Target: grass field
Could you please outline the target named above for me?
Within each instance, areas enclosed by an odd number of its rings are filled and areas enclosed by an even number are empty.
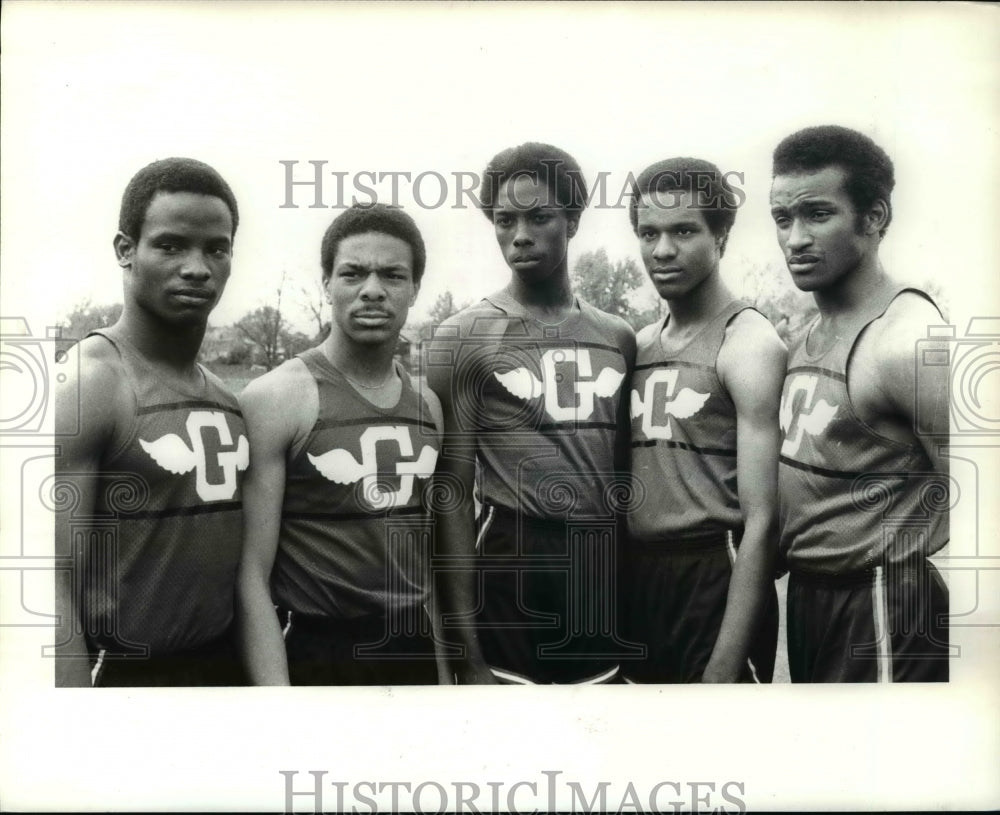
[[[779,613],[778,647],[773,682],[778,683],[786,683],[790,682],[786,650],[786,615],[785,602],[788,576],[786,576],[777,582]],[[248,383],[264,372],[259,370],[251,372],[249,365],[232,365],[212,364],[207,367],[223,380],[226,385],[234,394],[239,395]]]

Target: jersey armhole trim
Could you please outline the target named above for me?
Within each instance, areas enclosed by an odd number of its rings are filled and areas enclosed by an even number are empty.
[[[128,427],[119,429],[117,421],[111,435],[112,444],[116,437],[122,440],[106,455],[101,457],[101,470],[111,469],[116,461],[125,453],[134,442],[138,434],[138,418],[139,402],[134,383],[127,369],[124,355],[116,340],[101,331],[94,331],[87,336],[99,336],[114,349],[121,374],[121,379],[126,382],[130,401],[128,412]]]
[[[844,363],[844,388],[847,398],[847,405],[851,418],[855,421],[869,434],[877,441],[900,451],[919,454],[923,449],[914,431],[914,441],[910,443],[904,442],[888,437],[874,429],[870,424],[863,420],[855,409],[850,388],[849,371],[851,362],[856,350],[864,335],[875,321],[882,318],[900,295],[907,291],[911,291],[921,296],[934,306],[940,316],[940,311],[933,299],[921,290],[910,287],[901,287],[892,297],[881,312],[876,315],[859,330],[847,352]]]

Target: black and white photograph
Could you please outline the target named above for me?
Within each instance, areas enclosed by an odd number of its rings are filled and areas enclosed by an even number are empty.
[[[996,243],[1000,16],[990,4],[394,2],[12,2],[3,5],[0,51],[0,484],[0,797],[9,811],[519,812],[994,809],[1000,802],[1000,555],[994,533],[1000,425],[1000,248]]]

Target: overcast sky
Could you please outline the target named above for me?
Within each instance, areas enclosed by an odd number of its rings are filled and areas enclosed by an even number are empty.
[[[591,183],[605,172],[610,205],[630,172],[674,154],[700,156],[744,177],[745,198],[722,265],[732,280],[746,264],[783,269],[768,212],[770,154],[780,138],[803,126],[834,122],[864,130],[889,152],[898,170],[893,221],[882,255],[889,270],[912,281],[935,280],[950,291],[953,322],[998,313],[998,14],[986,4],[511,4],[31,3],[3,3],[0,240],[2,317],[25,316],[37,335],[80,300],[119,301],[122,277],[111,250],[121,193],[135,171],[156,158],[190,155],[214,165],[231,183],[242,210],[231,283],[211,322],[222,326],[271,299],[284,269],[292,290],[317,278],[321,234],[338,210],[309,208],[310,191],[296,189],[297,209],[285,208],[284,161],[296,161],[301,179],[324,160],[325,184],[362,173],[439,173],[450,183],[444,207],[410,209],[427,239],[428,264],[418,312],[448,288],[463,302],[502,286],[508,277],[487,220],[474,208],[454,209],[455,173],[479,173],[496,151],[527,140],[551,141],[577,157]],[[565,771],[572,780],[737,781],[755,808],[991,806],[996,800],[996,675],[971,672],[996,650],[995,629],[968,627],[952,634],[970,643],[947,688],[878,694],[847,689],[699,689],[617,688],[592,694],[580,689],[501,696],[474,688],[408,693],[403,689],[125,693],[88,696],[51,690],[51,660],[5,658],[2,773],[8,805],[41,801],[46,808],[282,808],[282,769],[298,770],[301,789],[312,769],[330,771],[329,780],[538,779],[540,767]],[[570,255],[605,246],[612,258],[639,257],[624,208],[586,211]],[[21,459],[5,450],[3,488],[12,511],[46,521],[34,494],[25,493]],[[47,629],[3,629],[5,648],[16,640],[36,655]],[[16,555],[31,536],[6,515],[4,555]],[[952,546],[978,547],[974,515]],[[400,179],[399,203],[413,206],[412,185]],[[437,199],[435,177],[424,177],[424,203]],[[975,480],[960,507],[978,507]],[[19,598],[8,590],[5,611]]]
[[[737,288],[745,265],[770,265],[784,273],[768,214],[769,155],[781,137],[804,125],[834,122],[864,130],[886,148],[897,165],[896,215],[882,254],[892,272],[918,281],[932,275],[948,286],[969,268],[996,268],[996,242],[985,239],[994,226],[987,205],[996,173],[996,29],[977,25],[986,9],[950,13],[938,6],[751,6],[694,7],[638,4],[528,7],[439,5],[414,14],[409,6],[226,4],[15,4],[5,4],[4,17],[2,258],[4,309],[40,314],[50,322],[85,297],[101,303],[120,299],[120,274],[111,247],[121,193],[131,175],[150,160],[173,155],[195,156],[215,166],[233,185],[241,210],[231,282],[211,322],[223,325],[272,298],[283,270],[288,278],[287,315],[307,326],[308,313],[288,301],[319,275],[319,239],[337,210],[337,172],[347,201],[380,174],[398,173],[398,202],[411,209],[428,242],[428,267],[416,314],[425,313],[439,293],[450,288],[461,302],[502,286],[508,276],[488,223],[460,190],[456,173],[478,173],[501,148],[532,139],[554,143],[578,158],[591,185],[604,174],[608,207],[586,212],[570,255],[604,246],[613,259],[640,256],[619,199],[628,174],[669,155],[699,155],[742,177],[746,197],[722,268]],[[313,208],[313,190],[296,186],[288,209],[283,161],[293,161],[296,181],[313,178],[313,161],[323,161],[323,208]],[[383,201],[392,198],[391,174],[375,187]]]

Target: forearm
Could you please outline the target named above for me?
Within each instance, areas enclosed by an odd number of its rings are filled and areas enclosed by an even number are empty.
[[[446,639],[460,646],[460,654],[449,659],[450,670],[459,676],[459,682],[467,681],[470,672],[474,675],[486,670],[472,615],[476,608],[477,573],[468,562],[475,554],[475,527],[471,500],[437,517],[441,543],[441,551],[448,566],[437,573],[438,609],[440,616],[440,629]]]
[[[92,687],[90,664],[84,635],[80,631],[78,608],[72,592],[73,580],[72,572],[57,570],[54,575],[56,580],[55,593],[58,622],[55,632],[55,687]]]
[[[776,526],[765,518],[749,518],[747,523],[731,576],[724,616],[713,652],[705,671],[705,681],[734,682],[738,680],[766,606],[767,592],[772,590]]]
[[[289,685],[287,658],[281,628],[265,580],[258,574],[241,575],[238,594],[237,617],[241,654],[251,683],[255,685]]]

